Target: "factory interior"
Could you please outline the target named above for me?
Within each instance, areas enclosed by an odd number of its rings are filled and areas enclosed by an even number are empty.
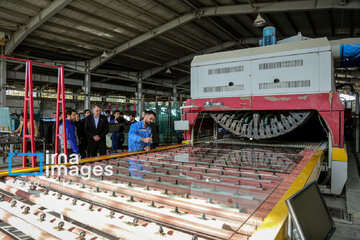
[[[335,240],[360,239],[360,123],[359,119],[360,67],[360,0],[0,0],[0,239],[8,240],[55,239],[76,240],[122,239],[131,240],[205,240],[330,239]]]

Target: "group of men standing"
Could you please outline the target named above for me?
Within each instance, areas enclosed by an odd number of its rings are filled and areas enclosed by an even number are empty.
[[[100,114],[101,110],[99,106],[95,105],[93,109],[93,114],[91,114],[89,110],[85,110],[85,118],[77,121],[77,114],[75,110],[71,109],[67,110],[65,122],[66,122],[67,149],[68,155],[74,153],[82,156],[83,157],[89,156],[92,157],[97,156],[97,152],[99,151],[100,155],[106,155],[106,136],[109,130],[108,123],[106,117]],[[63,152],[64,150],[64,139],[60,136],[60,145]],[[62,134],[63,132],[63,125],[64,121],[62,121],[59,127],[59,133]]]
[[[153,111],[144,111],[142,114],[142,119],[140,122],[136,122],[134,115],[130,115],[130,121],[125,120],[121,111],[115,110],[112,116],[108,110],[105,115],[101,115],[101,109],[98,105],[94,105],[91,115],[90,110],[85,110],[85,118],[81,120],[75,110],[69,109],[66,114],[66,120],[67,150],[68,154],[74,153],[84,157],[88,156],[93,157],[97,156],[97,151],[102,155],[106,155],[106,136],[109,131],[109,123],[122,123],[119,130],[111,134],[112,145],[112,149],[116,150],[120,148],[124,141],[124,125],[131,125],[128,137],[128,144],[129,152],[135,152],[145,150],[150,150],[150,146],[153,142],[153,147],[158,147],[158,130],[154,122],[156,115]],[[64,145],[63,138],[60,138],[61,149],[64,149]],[[62,122],[59,128],[59,133],[62,133]]]

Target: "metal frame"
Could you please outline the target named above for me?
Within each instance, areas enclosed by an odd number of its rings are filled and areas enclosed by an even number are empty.
[[[325,145],[321,145],[316,151],[314,155],[312,155],[310,159],[302,169],[302,170],[288,189],[283,195],[276,205],[258,228],[256,232],[251,236],[250,240],[275,239],[286,239],[287,233],[286,228],[288,225],[288,210],[284,201],[289,198],[303,187],[308,182],[313,180],[316,174],[320,169],[316,167],[321,164],[325,149]]]
[[[35,149],[34,128],[34,119],[33,96],[33,85],[32,66],[32,62],[31,60],[26,62],[25,87],[24,104],[23,130],[23,144],[22,149],[23,153],[27,153],[27,138],[30,138],[31,144],[31,153],[35,153]],[[27,123],[28,119],[27,114],[28,116],[28,111],[30,111],[30,134],[27,134]],[[23,156],[23,167],[25,168],[27,165],[27,160],[26,156]],[[36,167],[36,160],[35,156],[32,156],[32,167]]]
[[[317,110],[326,123],[331,135],[333,147],[343,147],[344,121],[344,107],[339,97],[338,93],[321,93],[317,94],[302,94],[286,95],[285,100],[283,95],[263,96],[236,97],[220,98],[188,99],[185,106],[192,106],[194,107],[184,109],[185,115],[184,120],[189,120],[190,130],[185,132],[185,140],[193,140],[191,136],[192,131],[198,116],[201,112],[208,111],[239,111],[244,110],[248,111],[261,110]],[[218,103],[223,103],[223,106],[211,106],[206,104],[207,102]]]
[[[56,119],[55,140],[55,164],[58,164],[59,143],[59,137],[63,137],[64,148],[64,152],[66,156],[68,154],[67,147],[67,143],[66,122],[66,115],[67,117],[65,110],[65,92],[64,71],[64,67],[60,67],[58,70],[58,85],[57,90],[56,111]],[[61,108],[63,128],[63,133],[59,135],[59,125],[60,109],[60,105],[61,103]]]

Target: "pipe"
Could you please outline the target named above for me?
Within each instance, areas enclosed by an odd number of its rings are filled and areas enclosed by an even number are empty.
[[[354,67],[358,67],[360,63],[360,38],[348,38],[346,39],[342,39],[338,40],[330,41],[332,55],[335,60],[334,63],[335,66],[339,66],[345,68]]]
[[[334,40],[330,40],[329,42],[331,46],[331,50],[332,54],[335,59],[340,59],[341,57],[341,47],[345,44],[355,46],[359,44],[360,44],[360,38],[343,38],[345,39]]]

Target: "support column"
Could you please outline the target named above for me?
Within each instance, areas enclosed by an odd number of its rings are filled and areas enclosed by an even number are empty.
[[[176,86],[174,83],[173,90],[173,102],[176,103],[177,101],[178,95]]]
[[[4,61],[0,61],[0,106],[5,107],[6,107],[6,82],[7,78],[6,73],[6,62]],[[1,49],[1,55],[3,55],[3,46]]]
[[[89,62],[86,62],[85,65],[85,73],[86,71],[84,82],[84,90],[85,96],[84,109],[90,109],[90,95],[91,77],[89,69]]]
[[[138,78],[139,82],[138,81],[137,94],[135,94],[135,95],[138,100],[137,108],[137,112],[136,115],[140,118],[141,118],[141,114],[143,110],[142,101],[142,79],[140,78]]]
[[[37,100],[39,108],[38,107],[38,111],[41,115],[42,113],[44,108],[43,104],[44,105],[42,97],[42,93],[41,95],[42,90],[41,88],[41,92],[37,92],[36,95]]]
[[[355,138],[356,146],[356,151],[358,154],[359,150],[360,146],[359,147],[360,134],[359,117],[359,94],[360,93],[356,92],[355,105],[356,121],[355,119],[356,136],[355,135],[356,139]]]

